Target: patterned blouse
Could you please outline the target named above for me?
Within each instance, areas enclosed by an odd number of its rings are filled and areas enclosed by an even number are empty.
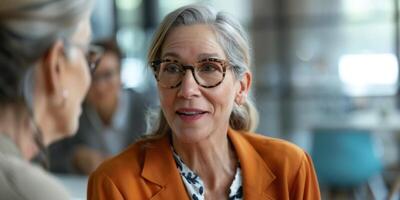
[[[200,177],[187,167],[182,160],[175,151],[173,151],[174,157],[176,164],[186,188],[192,200],[203,200],[205,199],[204,194],[204,184]],[[242,185],[242,178],[240,165],[238,165],[234,179],[229,189],[229,196],[228,200],[243,200]]]

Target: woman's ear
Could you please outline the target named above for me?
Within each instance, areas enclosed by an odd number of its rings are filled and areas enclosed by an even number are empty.
[[[48,50],[43,57],[42,62],[42,68],[41,72],[45,90],[45,94],[48,98],[55,99],[59,98],[63,96],[63,85],[62,74],[64,73],[65,61],[64,45],[61,40],[57,40]]]
[[[240,81],[240,86],[239,90],[238,90],[236,95],[235,102],[239,105],[240,105],[244,104],[247,97],[247,95],[250,89],[252,81],[252,76],[250,72],[248,71],[246,71],[242,77],[242,78]]]

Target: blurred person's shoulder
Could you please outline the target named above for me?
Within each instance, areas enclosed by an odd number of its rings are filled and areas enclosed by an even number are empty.
[[[162,142],[166,138],[149,139],[143,139],[136,142],[127,147],[126,149],[117,155],[103,162],[96,170],[91,176],[106,176],[116,181],[121,180],[127,177],[135,177],[137,178],[141,176],[141,174],[145,160],[146,152],[150,149],[159,148],[160,144],[166,142]]]
[[[131,96],[140,95],[140,92],[133,88],[122,88],[121,90],[122,92],[127,94]]]
[[[122,90],[121,88],[122,92],[130,96],[131,97],[136,97],[138,96],[143,97],[147,97],[145,96],[149,94],[148,93],[147,91],[142,91],[138,89],[134,88],[122,88]]]
[[[134,88],[123,88],[122,91],[127,97],[138,105],[139,104],[143,105],[146,107],[154,107],[158,105],[158,97],[156,92],[155,91],[147,90],[142,91]]]
[[[6,199],[70,199],[68,192],[58,180],[40,167],[27,161],[15,156],[0,154],[0,174],[2,174],[0,177],[0,194]]]

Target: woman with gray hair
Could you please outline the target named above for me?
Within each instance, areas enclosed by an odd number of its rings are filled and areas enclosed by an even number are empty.
[[[80,113],[80,105],[85,96],[90,84],[90,73],[89,68],[94,69],[97,55],[90,51],[89,45],[91,34],[89,20],[93,0],[2,0],[0,4],[0,153],[0,189],[1,199],[69,199],[67,192],[56,180],[43,170],[29,161],[38,154],[43,155],[45,151],[45,147],[56,140],[73,135],[78,127],[78,120]],[[89,64],[85,56],[89,54]]]
[[[226,14],[214,11],[208,7],[199,5],[191,5],[177,9],[165,17],[151,45],[148,58],[158,84],[161,108],[160,116],[157,128],[150,137],[134,144],[117,156],[103,163],[89,178],[88,199],[194,199],[320,199],[319,188],[311,159],[303,150],[288,142],[259,135],[252,132],[257,124],[257,113],[248,96],[252,79],[250,68],[250,57],[248,41],[240,24]]]

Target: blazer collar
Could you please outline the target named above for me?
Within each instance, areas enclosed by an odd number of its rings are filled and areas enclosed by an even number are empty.
[[[167,134],[160,139],[150,143],[145,148],[145,153],[144,164],[141,176],[150,181],[162,187],[159,192],[151,198],[152,200],[167,199],[172,199],[189,200],[187,193],[176,166],[170,146],[170,140]],[[243,191],[246,199],[259,199],[263,197],[268,198],[266,194],[267,188],[275,178],[275,176],[262,158],[254,148],[247,140],[242,133],[237,132],[232,129],[228,129],[228,135],[235,149],[237,155],[239,159],[243,177]]]
[[[175,163],[170,146],[170,140],[168,134],[159,139],[148,143],[145,148],[144,165],[142,171],[142,177],[155,184],[161,186],[159,191],[151,198],[151,200],[172,199],[176,199],[189,200],[185,187],[183,184]]]
[[[235,149],[237,155],[239,159],[242,170],[243,178],[243,187],[244,197],[247,199],[264,199],[268,198],[266,193],[268,187],[273,181],[276,177],[267,165],[263,159],[245,137],[246,136],[242,135],[247,133],[240,133],[232,129],[228,129],[228,135]],[[254,134],[253,132],[249,134]]]

